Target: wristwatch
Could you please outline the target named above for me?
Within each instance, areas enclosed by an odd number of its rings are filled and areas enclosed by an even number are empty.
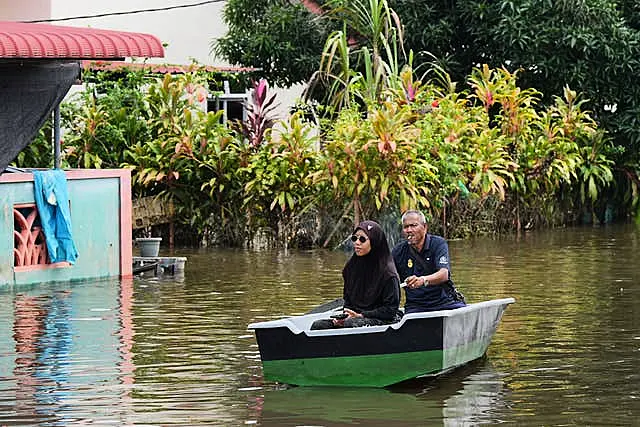
[[[425,277],[427,276],[423,276],[423,286],[428,286],[429,284],[429,282],[427,278]]]

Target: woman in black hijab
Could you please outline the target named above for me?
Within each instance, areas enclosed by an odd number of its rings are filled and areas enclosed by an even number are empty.
[[[311,329],[324,329],[342,327],[375,326],[394,322],[400,319],[399,307],[400,299],[399,279],[384,232],[375,221],[363,221],[355,229],[351,238],[354,243],[354,254],[346,264],[342,272],[344,283],[343,295],[344,299],[344,319],[322,319],[313,323]]]

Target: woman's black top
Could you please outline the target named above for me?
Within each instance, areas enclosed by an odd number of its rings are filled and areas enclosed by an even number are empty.
[[[391,321],[395,319],[398,314],[398,310],[400,302],[399,280],[397,276],[391,276],[379,283],[381,289],[379,296],[368,304],[361,300],[358,300],[357,295],[350,295],[345,288],[344,297],[344,307],[351,309],[369,318],[374,318],[386,321]]]

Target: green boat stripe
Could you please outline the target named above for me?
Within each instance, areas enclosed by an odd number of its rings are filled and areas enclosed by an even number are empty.
[[[383,387],[424,374],[441,371],[442,367],[443,354],[442,350],[432,350],[419,352],[373,355],[280,360],[263,362],[263,372],[266,379],[279,382],[304,386],[310,385],[354,386],[371,387]]]
[[[450,349],[375,355],[280,360],[263,362],[263,372],[266,379],[291,384],[306,386],[317,385],[379,387],[383,387],[423,375],[436,375],[479,358],[485,353],[490,340],[478,340]]]

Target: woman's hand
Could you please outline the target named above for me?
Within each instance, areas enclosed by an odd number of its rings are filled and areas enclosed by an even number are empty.
[[[344,311],[348,316],[348,318],[360,318],[364,317],[363,315],[352,310],[347,308],[345,308]]]

